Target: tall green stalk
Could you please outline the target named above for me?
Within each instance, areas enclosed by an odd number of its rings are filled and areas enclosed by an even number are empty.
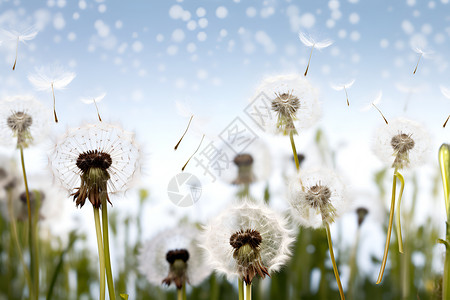
[[[242,279],[240,277],[238,280],[238,292],[239,300],[244,300],[244,283]]]
[[[251,284],[246,284],[246,293],[245,293],[246,295],[245,300],[251,300],[252,298],[252,284],[250,283]]]
[[[94,213],[94,216],[96,232],[98,251],[99,256],[99,260],[100,288],[100,300],[104,300],[105,298],[105,261],[103,245],[102,236],[102,232],[101,228],[100,221],[99,209],[94,207],[93,209]]]
[[[334,255],[333,246],[331,237],[330,228],[328,223],[325,224],[327,239],[329,247],[330,257],[332,262],[334,274],[338,285],[340,296],[341,300],[345,300],[345,297],[340,278],[339,274]]]
[[[444,270],[442,286],[442,299],[450,299],[450,226],[449,222],[450,218],[450,204],[449,206],[450,198],[449,194],[450,192],[450,145],[444,143],[439,150],[439,160],[441,173],[443,184],[445,202],[447,218],[446,225],[446,240],[438,240],[446,246],[446,252],[444,266]]]
[[[103,240],[103,246],[105,262],[106,270],[106,275],[107,281],[110,300],[116,300],[115,295],[114,284],[113,280],[111,264],[109,246],[109,237],[108,224],[107,201],[106,197],[107,195],[105,191],[101,197],[102,222]]]
[[[36,243],[34,237],[34,232],[33,227],[31,207],[29,191],[27,178],[25,166],[24,155],[23,147],[19,146],[21,161],[25,190],[27,202],[28,222],[28,233],[30,257],[30,272],[32,283],[33,293],[37,300],[39,288],[39,271],[37,265],[37,254]]]

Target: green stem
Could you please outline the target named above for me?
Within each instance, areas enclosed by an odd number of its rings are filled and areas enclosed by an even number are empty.
[[[295,144],[294,137],[294,131],[291,130],[290,133],[290,139],[291,145],[293,152],[295,162],[297,171],[299,172],[300,168],[299,164],[298,155]]]
[[[327,222],[325,225],[327,237],[327,239],[329,247],[330,257],[332,262],[333,268],[334,273],[339,290],[341,300],[345,300],[345,297],[340,278],[335,259],[334,254],[331,236],[329,224]]]
[[[103,237],[103,248],[105,257],[106,273],[108,288],[110,300],[115,300],[115,293],[111,266],[109,246],[108,220],[107,207],[107,195],[104,191],[101,196],[102,223]]]
[[[183,300],[186,300],[187,299],[186,292],[186,283],[183,283],[182,290],[182,296]]]
[[[239,300],[244,300],[244,284],[243,279],[238,279],[238,290]]]
[[[347,291],[348,295],[348,299],[352,300],[354,298],[353,295],[355,294],[354,290],[358,272],[357,263],[357,253],[359,244],[360,236],[360,228],[358,225],[358,227],[355,240],[351,254],[350,259],[350,274],[348,284],[348,289]]]
[[[29,191],[27,178],[25,166],[23,146],[19,146],[21,161],[23,175],[27,202],[28,222],[28,234],[30,254],[30,272],[31,278],[33,285],[33,294],[38,298],[39,278],[39,271],[36,264],[37,262],[36,251],[35,246],[36,246],[33,235],[34,232],[33,227],[31,207]]]
[[[389,245],[391,236],[392,226],[394,214],[395,206],[396,184],[396,176],[394,175],[393,179],[392,193],[391,202],[390,213],[389,218],[388,229],[386,239],[385,248],[381,266],[376,284],[380,284],[382,280],[385,269],[389,249]],[[396,169],[394,173],[395,174]]]
[[[397,171],[395,171],[394,176],[394,183],[396,178],[400,179],[401,184],[400,191],[398,196],[398,200],[396,206],[396,227],[398,244],[399,248],[399,252],[402,253],[404,252],[403,246],[403,242],[401,230],[401,219],[400,206],[405,183],[404,184],[404,179],[402,175]],[[393,196],[395,197],[395,193]]]
[[[99,209],[94,207],[93,209],[94,213],[95,225],[96,231],[97,243],[99,256],[99,260],[100,288],[100,300],[104,300],[105,298],[105,260],[103,247],[102,236],[102,232],[101,228],[100,221]]]
[[[182,289],[177,289],[177,300],[183,300],[183,294]]]
[[[252,298],[252,293],[251,289],[252,285],[250,282],[250,284],[246,284],[246,293],[245,300],[251,300]]]
[[[450,247],[449,243],[450,239],[450,225],[448,221],[446,223],[446,239],[447,243],[445,244],[446,248],[446,252],[444,265],[444,269],[442,286],[443,290],[442,293],[442,299],[444,300],[446,299],[450,299]]]
[[[23,255],[22,249],[20,245],[18,236],[17,231],[16,222],[14,214],[13,205],[12,193],[11,189],[8,189],[8,211],[10,219],[10,225],[11,235],[13,239],[16,246],[19,258],[20,261],[23,268],[24,273],[27,283],[28,286],[30,299],[34,299],[34,292],[31,278],[30,273],[28,269],[24,260]]]

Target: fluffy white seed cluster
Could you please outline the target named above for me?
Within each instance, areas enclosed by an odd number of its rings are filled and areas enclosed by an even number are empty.
[[[431,145],[431,139],[429,134],[420,123],[404,118],[397,118],[397,119],[390,121],[388,125],[384,125],[377,130],[373,142],[373,150],[380,160],[392,167],[400,169],[407,168],[411,168],[419,165],[424,162]]]
[[[198,239],[200,232],[198,228],[192,225],[186,226],[178,226],[174,228],[167,229],[161,232],[151,239],[144,243],[138,258],[139,264],[139,271],[146,276],[149,282],[157,286],[161,285],[163,281],[168,275],[170,269],[170,265],[166,258],[168,251],[181,250],[187,250],[189,257],[187,261],[187,278],[190,285],[194,286],[198,285],[207,277],[211,274],[212,270],[204,259],[202,250],[198,245]]]
[[[218,216],[210,221],[205,227],[201,240],[201,247],[205,249],[207,260],[216,271],[227,276],[229,280],[235,279],[243,277],[242,268],[233,256],[235,249],[231,246],[230,241],[231,236],[240,231],[245,231],[249,230],[259,232],[261,239],[259,246],[260,263],[266,268],[269,273],[277,271],[288,261],[291,252],[290,247],[294,240],[291,236],[292,234],[287,224],[286,219],[270,208],[266,205],[261,203],[256,203],[249,200],[244,200],[235,204],[227,209]]]
[[[107,170],[110,177],[107,183],[107,189],[109,193],[123,192],[128,189],[140,170],[140,163],[141,155],[139,147],[135,141],[133,133],[125,131],[121,127],[102,122],[101,123],[89,124],[76,128],[69,129],[64,136],[57,141],[49,158],[49,163],[54,174],[65,188],[71,192],[76,188],[80,187],[82,171],[77,165],[77,161],[81,154],[91,151],[97,151],[108,154],[111,159],[111,164]]]
[[[293,219],[301,225],[307,227],[318,228],[332,223],[347,210],[350,204],[349,197],[347,197],[344,184],[333,171],[324,169],[319,169],[315,170],[306,170],[292,178],[289,184],[288,197],[289,202]]]
[[[306,77],[296,74],[282,75],[266,78],[258,88],[254,100],[262,94],[268,102],[265,108],[258,107],[261,125],[267,132],[288,134],[292,131],[309,128],[317,122],[321,115],[321,107],[318,98],[318,93]]]
[[[48,134],[49,128],[49,124],[48,120],[51,116],[51,112],[32,96],[30,95],[20,95],[8,98],[0,102],[0,145],[8,147],[13,145],[19,147],[27,147],[38,142]]]

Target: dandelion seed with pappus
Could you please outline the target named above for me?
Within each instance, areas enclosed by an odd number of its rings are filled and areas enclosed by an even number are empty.
[[[290,248],[294,240],[291,236],[292,232],[288,228],[286,219],[264,204],[253,202],[247,199],[234,205],[209,222],[205,227],[200,244],[205,250],[207,260],[216,271],[225,275],[230,279],[238,279],[239,285],[239,300],[243,299],[245,281],[247,295],[251,298],[251,285],[254,277],[258,275],[262,278],[271,273],[279,270],[289,259],[291,252]]]
[[[27,43],[25,42],[34,39],[38,33],[38,31],[35,26],[33,26],[21,32],[20,32],[13,30],[3,30],[3,33],[11,40],[17,41],[16,42],[16,47],[14,64],[13,65],[12,70],[15,70],[18,56],[18,51],[19,43],[21,42],[25,44]]]
[[[144,244],[140,251],[138,259],[140,272],[146,276],[149,282],[157,286],[162,285],[175,286],[179,295],[184,299],[186,292],[186,284],[193,286],[197,286],[211,274],[212,270],[203,257],[202,249],[198,246],[200,230],[193,225],[181,225],[174,228],[166,229]]]
[[[311,50],[309,58],[307,67],[305,71],[304,76],[306,76],[308,72],[311,59],[314,48],[320,50],[330,46],[334,43],[330,40],[317,41],[307,34],[302,32],[299,33],[299,38],[302,43],[306,46],[311,48]]]
[[[28,75],[28,79],[37,90],[44,91],[51,91],[53,98],[53,109],[55,121],[57,124],[58,118],[56,112],[56,107],[55,90],[61,90],[66,88],[72,81],[75,78],[76,74],[72,72],[66,72],[63,68],[59,67],[40,67],[42,68],[37,68],[35,73]]]
[[[381,267],[377,282],[377,284],[381,283],[387,260],[394,213],[396,210],[396,229],[399,248],[399,252],[403,254],[403,246],[400,219],[401,219],[400,208],[401,201],[404,188],[404,179],[399,170],[413,167],[423,163],[431,143],[429,135],[422,125],[414,121],[402,118],[399,118],[392,121],[387,125],[380,127],[376,133],[373,145],[374,152],[382,161],[391,166],[394,170],[392,192],[389,220],[388,229],[385,248]],[[401,186],[396,204],[396,191],[397,179],[401,182]]]
[[[110,299],[115,299],[115,295],[112,276],[109,249],[107,202],[110,202],[109,194],[124,192],[130,185],[139,172],[140,166],[140,151],[134,139],[134,134],[124,131],[121,127],[102,122],[97,124],[88,124],[78,128],[70,129],[56,144],[50,158],[51,167],[55,175],[66,189],[70,191],[77,206],[82,207],[87,198],[93,205],[97,236],[100,267],[100,299],[104,299],[105,288],[104,275],[106,266],[106,274]],[[100,228],[100,220],[99,211],[100,207],[102,211],[102,228]]]
[[[288,196],[292,217],[299,225],[307,227],[318,228],[322,227],[326,229],[328,244],[334,272],[340,293],[341,299],[345,299],[334,255],[332,240],[331,239],[330,226],[334,221],[346,211],[349,205],[349,199],[346,195],[345,187],[343,183],[335,173],[330,170],[316,170],[306,171],[292,178],[289,184],[289,192]]]

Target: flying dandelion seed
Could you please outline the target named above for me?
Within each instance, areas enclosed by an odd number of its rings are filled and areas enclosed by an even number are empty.
[[[366,111],[373,107],[378,111],[385,122],[387,125],[388,123],[388,122],[384,115],[378,107],[377,105],[380,104],[382,97],[382,91],[379,91],[378,95],[376,97],[373,101],[362,108],[361,107],[361,111]]]
[[[343,90],[345,91],[347,104],[349,107],[349,102],[347,90],[349,88],[354,84],[355,80],[356,79],[353,79],[348,82],[344,84],[331,85],[332,88],[337,91]]]
[[[100,116],[99,111],[97,104],[99,102],[103,100],[103,99],[106,95],[106,93],[103,93],[99,95],[99,96],[91,98],[81,98],[80,100],[84,103],[89,104],[94,103],[96,108],[97,113],[99,121],[102,122],[102,120]]]
[[[38,33],[38,31],[35,26],[33,26],[21,32],[20,32],[13,30],[3,30],[4,34],[11,40],[17,41],[16,42],[16,50],[14,63],[12,69],[13,70],[15,70],[18,56],[18,51],[19,43],[21,42],[25,44],[27,43],[25,42],[34,39]]]
[[[450,99],[450,89],[447,88],[443,86],[440,86],[440,90],[442,94],[443,94],[445,98]],[[445,128],[450,118],[450,113],[443,125],[443,128]]]
[[[426,52],[420,48],[418,47],[417,47],[413,49],[414,51],[415,52],[419,54],[419,57],[413,72],[413,74],[415,74],[418,68],[419,63],[422,57],[425,58],[429,58],[430,56],[433,52],[431,51]]]
[[[189,162],[195,154],[196,154],[200,147],[202,143],[205,136],[205,134],[203,134],[202,138],[198,146],[192,155],[191,155],[182,168],[181,171],[185,171],[184,170],[188,164]]]
[[[180,144],[182,140],[186,134],[190,126],[192,120],[194,116],[195,115],[191,115],[191,116],[188,123],[187,127],[183,134],[175,146],[174,149],[176,151]]]
[[[406,111],[413,94],[417,93],[423,90],[424,89],[423,86],[406,86],[400,83],[397,83],[395,86],[399,91],[404,93],[407,95],[406,98],[404,108],[403,110]]]
[[[55,90],[61,90],[66,88],[72,81],[76,75],[74,72],[68,72],[64,70],[60,67],[53,67],[49,68],[41,67],[42,68],[37,68],[35,74],[28,74],[28,79],[37,90],[44,91],[51,91],[53,96],[53,107],[55,122],[58,122],[56,111]]]
[[[310,65],[311,56],[314,49],[315,48],[319,50],[323,49],[332,45],[334,41],[329,40],[325,40],[318,42],[314,40],[311,36],[306,34],[307,33],[300,32],[299,34],[299,38],[302,43],[306,46],[311,48],[311,50],[306,70],[305,71],[304,76],[306,76]]]

